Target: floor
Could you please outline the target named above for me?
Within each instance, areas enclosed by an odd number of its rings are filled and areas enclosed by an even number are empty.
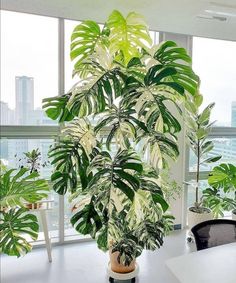
[[[53,263],[47,261],[46,249],[42,248],[35,249],[29,254],[22,258],[9,257],[5,256],[1,256],[1,283],[85,283],[104,283],[109,282],[106,273],[106,268],[108,260],[108,255],[97,249],[95,242],[85,242],[87,243],[68,244],[66,245],[53,247]],[[165,239],[165,244],[161,249],[154,252],[150,252],[146,251],[137,259],[140,267],[140,272],[136,282],[143,283],[179,283],[170,272],[165,265],[165,261],[169,258],[190,252],[195,250],[195,243],[186,243],[186,231],[175,231]]]

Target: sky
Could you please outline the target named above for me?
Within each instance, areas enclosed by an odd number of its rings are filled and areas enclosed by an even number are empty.
[[[41,107],[41,100],[45,97],[58,95],[58,19],[5,11],[1,11],[1,100],[8,103],[10,108],[15,108],[15,76],[27,76],[34,77],[35,93],[35,108]],[[225,41],[195,37],[193,40],[193,67],[195,71],[201,78],[201,92],[204,97],[204,106],[211,102],[217,103],[212,114],[212,120],[217,120],[218,125],[230,125],[231,117],[231,103],[236,100],[236,42]],[[71,75],[73,65],[70,61],[69,57],[70,35],[73,29],[78,22],[72,21],[65,21],[65,90],[67,91],[73,83]]]

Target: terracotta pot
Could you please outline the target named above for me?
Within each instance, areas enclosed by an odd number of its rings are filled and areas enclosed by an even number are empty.
[[[189,229],[190,229],[199,223],[209,220],[213,219],[213,215],[210,209],[206,208],[202,208],[204,209],[204,211],[203,213],[199,213],[192,211],[195,208],[191,207],[189,208],[188,209],[187,217],[188,219],[188,225]]]
[[[232,211],[232,219],[235,220],[236,220],[236,209]]]
[[[128,267],[122,264],[118,263],[117,257],[118,259],[119,252],[117,252],[111,253],[112,249],[110,248],[109,252],[110,258],[110,262],[112,271],[116,272],[117,273],[129,273],[135,270],[135,264],[136,260],[133,260]]]
[[[42,203],[31,203],[33,204],[30,203],[28,204],[26,204],[25,207],[32,210],[37,209],[42,207]]]

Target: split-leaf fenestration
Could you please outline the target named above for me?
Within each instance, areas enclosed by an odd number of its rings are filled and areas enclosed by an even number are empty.
[[[181,130],[182,103],[187,99],[193,100],[199,89],[199,78],[192,70],[190,57],[184,49],[169,41],[153,46],[147,25],[141,15],[132,12],[126,17],[114,10],[103,27],[92,21],[85,21],[75,27],[71,39],[71,59],[75,62],[73,75],[78,77],[78,82],[63,96],[44,99],[44,109],[49,117],[63,124],[63,131],[49,154],[55,169],[51,178],[54,190],[60,194],[71,193],[71,200],[75,202],[73,215],[71,221],[77,231],[83,234],[89,234],[97,240],[99,248],[106,251],[109,247],[120,253],[118,260],[127,265],[145,249],[154,250],[162,245],[164,236],[169,230],[173,219],[167,215],[168,204],[161,186],[162,181],[158,170],[168,169],[169,159],[176,160],[179,154],[178,145],[178,134]],[[147,162],[149,167],[147,173]]]

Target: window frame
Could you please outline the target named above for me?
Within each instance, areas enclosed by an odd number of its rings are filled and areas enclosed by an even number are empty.
[[[196,171],[191,171],[190,172],[189,167],[190,147],[189,147],[186,136],[185,137],[185,174],[184,189],[184,193],[183,214],[183,224],[185,228],[187,224],[187,214],[188,206],[187,208],[188,192],[188,187],[187,183],[193,179],[194,179],[196,175]],[[208,135],[209,139],[220,138],[226,138],[230,139],[231,138],[235,139],[236,137],[236,127],[232,127],[230,126],[226,127],[220,126],[213,126],[211,131]],[[200,171],[200,180],[207,180],[210,171]],[[191,36],[191,44],[189,48],[189,52],[190,52],[192,59],[193,57],[193,40],[194,36]],[[224,40],[227,41],[229,40]]]

